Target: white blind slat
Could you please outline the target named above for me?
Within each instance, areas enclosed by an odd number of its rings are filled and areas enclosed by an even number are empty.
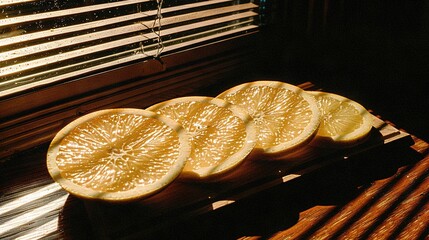
[[[43,12],[29,15],[0,19],[0,98],[17,92],[98,71],[118,65],[138,60],[143,60],[158,54],[161,46],[164,54],[188,47],[192,47],[222,38],[255,31],[258,27],[258,6],[251,1],[222,0],[194,1],[190,0],[182,4],[177,1],[164,6],[161,10],[162,18],[155,22],[159,10],[153,8],[156,2],[152,0],[123,0],[125,1],[112,2],[61,10]],[[34,24],[46,20],[51,22],[65,17],[83,13],[93,15],[97,13],[102,14],[105,9],[118,11],[110,17],[103,19],[92,18],[85,22],[71,22],[52,29],[42,29],[20,35],[3,38],[1,30],[10,27],[19,29],[27,24]],[[161,29],[160,36],[152,28],[157,28],[159,22]],[[123,14],[119,9],[124,6],[128,9]],[[142,6],[153,7],[143,11]],[[25,1],[18,1],[14,2],[24,5]]]
[[[157,37],[155,33],[149,33],[145,35],[139,35],[132,37],[93,46],[50,56],[35,60],[9,66],[0,69],[0,77],[14,73],[49,64],[70,59],[91,53],[113,48],[139,42],[145,41],[149,39],[153,39]],[[256,13],[248,12],[238,14],[201,22],[185,25],[165,30],[163,34],[170,34],[177,33],[194,29],[204,27],[229,21],[237,20],[241,18],[246,18],[256,16]],[[144,27],[144,25],[138,24],[136,25],[124,27],[127,29],[132,28],[137,28]],[[0,84],[0,86],[7,83],[5,82]]]
[[[69,33],[74,32],[84,31],[89,29],[93,29],[109,25],[113,23],[118,23],[140,19],[144,17],[150,16],[154,16],[156,13],[156,11],[145,12],[145,13],[141,12],[133,14],[122,16],[91,22],[63,27],[57,28],[31,33],[20,35],[2,39],[0,39],[0,47],[8,46],[8,45],[25,42],[26,41],[31,41],[44,38],[48,38]]]
[[[146,31],[151,28],[148,27],[152,25],[153,21],[146,21],[141,23],[97,32],[55,41],[52,41],[40,44],[0,53],[0,58],[4,61],[29,55],[46,51],[65,47],[82,43],[129,33],[135,32]],[[169,25],[191,20],[218,15],[241,10],[247,10],[255,7],[255,4],[248,4],[238,5],[216,9],[207,10],[178,16],[164,18],[160,21],[164,27]],[[146,36],[148,39],[153,37]],[[171,34],[171,30],[170,32],[166,34]],[[77,28],[80,30],[83,28]],[[64,33],[64,30],[60,31]]]
[[[53,11],[35,14],[0,19],[0,27],[4,27],[6,26],[20,24],[28,22],[40,21],[42,20],[55,18],[69,16],[74,16],[72,15],[102,10],[129,5],[140,3],[148,2],[152,0],[127,0],[123,1],[109,3],[99,4],[88,6],[69,9],[63,10]]]
[[[78,76],[87,72],[93,72],[98,70],[103,69],[122,64],[129,62],[135,61],[141,59],[145,57],[145,55],[140,54],[136,54],[130,56],[112,61],[106,63],[91,67],[80,70],[75,71],[62,75],[39,81],[38,84],[44,85],[56,82],[64,78],[69,78],[73,77]],[[222,32],[212,35],[207,36],[201,39],[197,39],[185,42],[178,44],[165,47],[166,52],[194,45],[202,41],[208,41],[226,36],[237,33],[244,33],[255,31],[259,28],[254,25],[249,25],[242,28],[238,28],[229,32]],[[11,94],[15,91],[23,91],[35,87],[31,84],[20,86],[13,89],[6,90],[2,92],[5,95]],[[156,50],[151,51],[147,51],[147,55],[151,55],[155,54]]]
[[[50,29],[45,31],[41,31],[33,33],[31,33],[0,39],[0,47],[7,46],[16,43],[21,43],[25,41],[29,41],[36,40],[42,38],[47,38],[64,34],[102,27],[115,23],[119,23],[129,21],[136,20],[144,18],[153,17],[157,14],[157,10],[150,10],[148,11],[140,12],[132,14],[121,16],[79,24],[69,26]],[[163,9],[163,13],[166,14],[182,10],[200,7],[206,7],[210,5],[228,2],[232,0],[213,0],[211,1],[199,2],[195,3],[182,5]],[[39,21],[36,16],[32,15],[31,18],[33,22]],[[252,4],[245,4],[248,6],[256,7],[256,5]],[[12,20],[11,22],[16,22],[16,20]],[[224,11],[221,8],[220,11]]]
[[[2,0],[0,3],[0,7],[5,7],[11,5],[22,3],[31,2],[38,1],[36,0]]]

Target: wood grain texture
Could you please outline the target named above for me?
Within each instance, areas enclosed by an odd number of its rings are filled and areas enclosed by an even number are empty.
[[[298,239],[302,238],[321,239],[427,239],[429,224],[429,204],[428,200],[429,182],[429,158],[428,155],[414,163],[400,167],[392,176],[376,180],[365,186],[360,186],[361,188],[358,195],[341,205],[314,206],[301,212],[297,223],[292,227],[274,235],[272,239]]]
[[[250,162],[240,166],[240,170],[226,177],[222,183],[191,183],[178,181],[153,197],[136,203],[116,205],[84,201],[69,195],[57,186],[48,175],[45,165],[46,145],[15,155],[13,161],[2,162],[0,166],[0,238],[5,239],[21,238],[26,239],[46,238],[51,239],[83,239],[87,238],[114,239],[128,238],[133,239],[223,239],[418,239],[426,239],[429,232],[429,157],[428,152],[429,144],[402,131],[383,121],[377,121],[374,125],[374,139],[359,147],[340,152],[323,152],[297,162]],[[314,88],[311,83],[305,83],[306,87]]]

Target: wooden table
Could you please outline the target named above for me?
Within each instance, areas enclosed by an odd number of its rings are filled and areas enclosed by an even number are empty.
[[[227,191],[219,187],[206,188],[208,197],[203,201],[196,201],[177,210],[171,208],[171,202],[166,201],[170,207],[167,212],[150,217],[154,213],[142,214],[147,210],[143,204],[114,206],[84,201],[69,195],[54,183],[48,175],[45,163],[46,145],[17,155],[0,163],[0,239],[30,239],[45,238],[52,239],[135,238],[139,239],[143,236],[150,239],[358,239],[426,239],[429,232],[429,177],[429,143],[400,131],[401,136],[387,133],[392,141],[374,148],[361,149],[355,154],[309,162],[299,167],[285,168],[283,173],[272,178],[263,178],[257,182]],[[393,127],[390,122],[386,127]],[[193,187],[187,189],[192,192]]]

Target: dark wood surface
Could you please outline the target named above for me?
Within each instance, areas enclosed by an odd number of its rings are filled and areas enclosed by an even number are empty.
[[[45,159],[47,146],[43,145],[28,152],[24,152],[0,163],[0,239],[15,239],[20,237],[28,239],[44,238],[49,239],[138,238],[145,237],[151,239],[358,239],[426,239],[429,232],[429,180],[428,176],[429,166],[428,143],[420,139],[394,132],[386,133],[392,141],[379,147],[366,149],[348,158],[326,158],[322,161],[312,162],[285,174],[278,175],[282,181],[263,178],[257,182],[227,191],[218,186],[205,187],[204,200],[184,204],[180,194],[176,196],[177,203],[181,202],[183,208],[175,209],[169,199],[162,201],[155,201],[150,205],[139,204],[114,206],[84,201],[69,195],[53,183],[46,170]],[[156,208],[158,204],[170,206],[155,216],[150,208]],[[191,192],[193,187],[186,186],[182,188]],[[221,195],[213,195],[214,191],[220,191]],[[134,218],[139,225],[130,223]],[[392,129],[400,129],[397,125]],[[142,215],[145,211],[150,214]]]

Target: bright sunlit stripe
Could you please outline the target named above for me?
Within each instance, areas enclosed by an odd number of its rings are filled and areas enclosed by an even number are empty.
[[[56,217],[55,218],[48,222],[34,229],[30,232],[29,233],[24,235],[17,238],[15,239],[18,240],[30,240],[40,239],[49,234],[56,231],[58,229],[58,225],[59,219],[60,218]]]
[[[29,2],[36,1],[34,0],[3,0],[0,2],[0,6],[6,6],[20,3]]]
[[[15,199],[12,201],[3,205],[0,205],[0,216],[4,215],[3,214],[19,207],[26,204],[50,194],[61,189],[61,188],[57,183],[54,183],[47,185],[31,193],[25,195],[25,196]]]
[[[124,1],[106,3],[96,4],[80,7],[75,7],[70,9],[66,9],[46,12],[26,15],[14,17],[0,19],[0,27],[4,27],[17,24],[21,24],[27,22],[39,21],[42,20],[55,18],[60,17],[65,17],[70,16],[74,14],[89,13],[95,11],[103,10],[111,8],[119,7],[146,2],[148,2],[151,0],[128,0]]]
[[[302,176],[298,174],[289,174],[287,175],[282,177],[282,181],[285,182],[287,182],[291,180]]]
[[[67,193],[66,195],[62,196],[57,199],[50,202],[40,207],[34,209],[16,217],[8,221],[1,224],[0,227],[0,235],[1,235],[11,230],[21,226],[30,222],[38,218],[51,211],[59,209],[63,207],[67,199],[68,195]]]

